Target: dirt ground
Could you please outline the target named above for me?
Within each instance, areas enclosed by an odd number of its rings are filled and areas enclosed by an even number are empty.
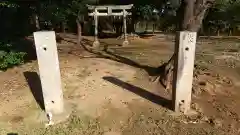
[[[46,122],[43,118],[44,111],[42,109],[41,87],[38,75],[38,67],[36,59],[19,66],[0,73],[0,134],[3,135],[71,135],[177,135],[236,135],[240,134],[240,93],[239,89],[240,85],[240,53],[239,55],[240,44],[239,39],[202,38],[198,40],[194,76],[193,93],[192,100],[193,98],[192,108],[196,113],[192,115],[183,115],[175,113],[169,109],[171,98],[171,91],[166,91],[160,83],[150,81],[149,76],[156,67],[167,61],[173,52],[174,45],[173,38],[162,35],[158,35],[152,38],[144,39],[140,38],[131,40],[129,46],[121,47],[122,40],[112,39],[100,39],[101,43],[101,49],[87,51],[81,46],[76,45],[76,35],[67,34],[60,36],[64,38],[58,44],[58,48],[65,104],[67,109],[71,110],[71,115],[66,121],[47,128],[44,127]],[[89,37],[84,37],[83,43],[85,47],[91,46],[93,39]]]

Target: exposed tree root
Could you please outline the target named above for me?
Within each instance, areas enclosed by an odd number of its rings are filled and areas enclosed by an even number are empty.
[[[165,63],[159,67],[158,67],[156,72],[159,73],[159,74],[149,79],[153,82],[158,81],[167,89],[165,90],[170,90],[173,77],[173,73],[174,65],[175,55],[176,57],[175,53],[174,53],[169,60],[169,61]]]

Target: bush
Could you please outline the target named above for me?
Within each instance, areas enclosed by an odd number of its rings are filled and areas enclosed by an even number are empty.
[[[12,67],[16,65],[22,64],[24,61],[24,56],[27,54],[24,52],[18,52],[14,50],[12,45],[7,43],[8,44],[1,42],[0,43],[0,70],[6,70],[8,68]]]

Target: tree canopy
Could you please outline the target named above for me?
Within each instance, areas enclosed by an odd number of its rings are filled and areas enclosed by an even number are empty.
[[[135,32],[136,26],[140,23],[146,23],[145,30],[147,30],[150,23],[154,24],[153,29],[153,33],[155,29],[165,32],[174,32],[180,29],[184,29],[196,31],[202,35],[239,35],[240,17],[240,0],[147,0],[90,0],[15,0],[2,0],[0,3],[0,50],[0,63],[6,63],[1,67],[7,67],[8,64],[12,65],[16,62],[10,61],[15,57],[8,48],[12,48],[12,43],[8,43],[10,38],[13,42],[13,39],[23,37],[30,35],[35,31],[42,30],[54,30],[57,32],[76,32],[86,34],[85,29],[91,30],[93,24],[92,20],[88,15],[88,10],[86,6],[87,4],[94,5],[113,5],[134,4],[132,11],[131,21],[127,21],[131,32]],[[119,21],[113,21],[107,17],[99,20],[101,25],[99,27],[103,28],[102,25],[111,26],[115,23],[119,23]],[[5,60],[5,56],[9,56],[8,61],[2,62]],[[21,58],[24,53],[20,53],[17,57]],[[188,4],[188,8],[182,9],[184,5]],[[17,63],[22,61],[18,61]],[[110,20],[103,20],[108,19]]]
[[[148,1],[142,0],[119,1],[113,0],[73,0],[40,0],[38,1],[0,1],[1,11],[1,20],[5,20],[1,22],[1,28],[9,28],[4,25],[10,25],[14,27],[23,21],[23,25],[27,23],[29,27],[24,27],[24,30],[30,33],[35,30],[34,27],[36,27],[36,16],[39,22],[40,29],[48,29],[46,28],[56,29],[63,32],[66,28],[70,32],[75,30],[75,22],[76,18],[83,23],[87,18],[88,20],[86,4],[91,4],[95,5],[100,4],[134,4],[134,14],[135,24],[139,21],[152,21],[158,24],[158,29],[163,30],[169,30],[170,27],[173,33],[177,26],[176,23],[177,13],[179,8],[181,4],[181,0],[152,0]],[[202,34],[217,34],[221,33],[234,34],[238,32],[239,20],[240,0],[215,0],[214,6],[209,9],[204,17],[202,30]],[[13,20],[19,20],[17,21],[12,21],[18,24],[8,23]],[[27,18],[24,20],[19,18]]]

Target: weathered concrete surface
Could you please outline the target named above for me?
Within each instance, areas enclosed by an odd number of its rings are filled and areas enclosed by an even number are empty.
[[[175,65],[173,83],[173,95],[174,109],[176,112],[180,112],[187,113],[190,109],[191,102],[192,86],[193,76],[194,62],[195,56],[196,38],[197,34],[194,32],[183,31],[179,33],[179,39],[177,39],[176,48],[177,58],[175,61]]]
[[[45,110],[46,112],[50,112],[54,114],[60,114],[64,112],[63,93],[62,94],[61,80],[58,57],[56,41],[55,32],[53,31],[43,31],[39,32],[35,32],[34,34],[34,38],[36,49],[38,61],[40,76],[41,83],[44,100]]]

